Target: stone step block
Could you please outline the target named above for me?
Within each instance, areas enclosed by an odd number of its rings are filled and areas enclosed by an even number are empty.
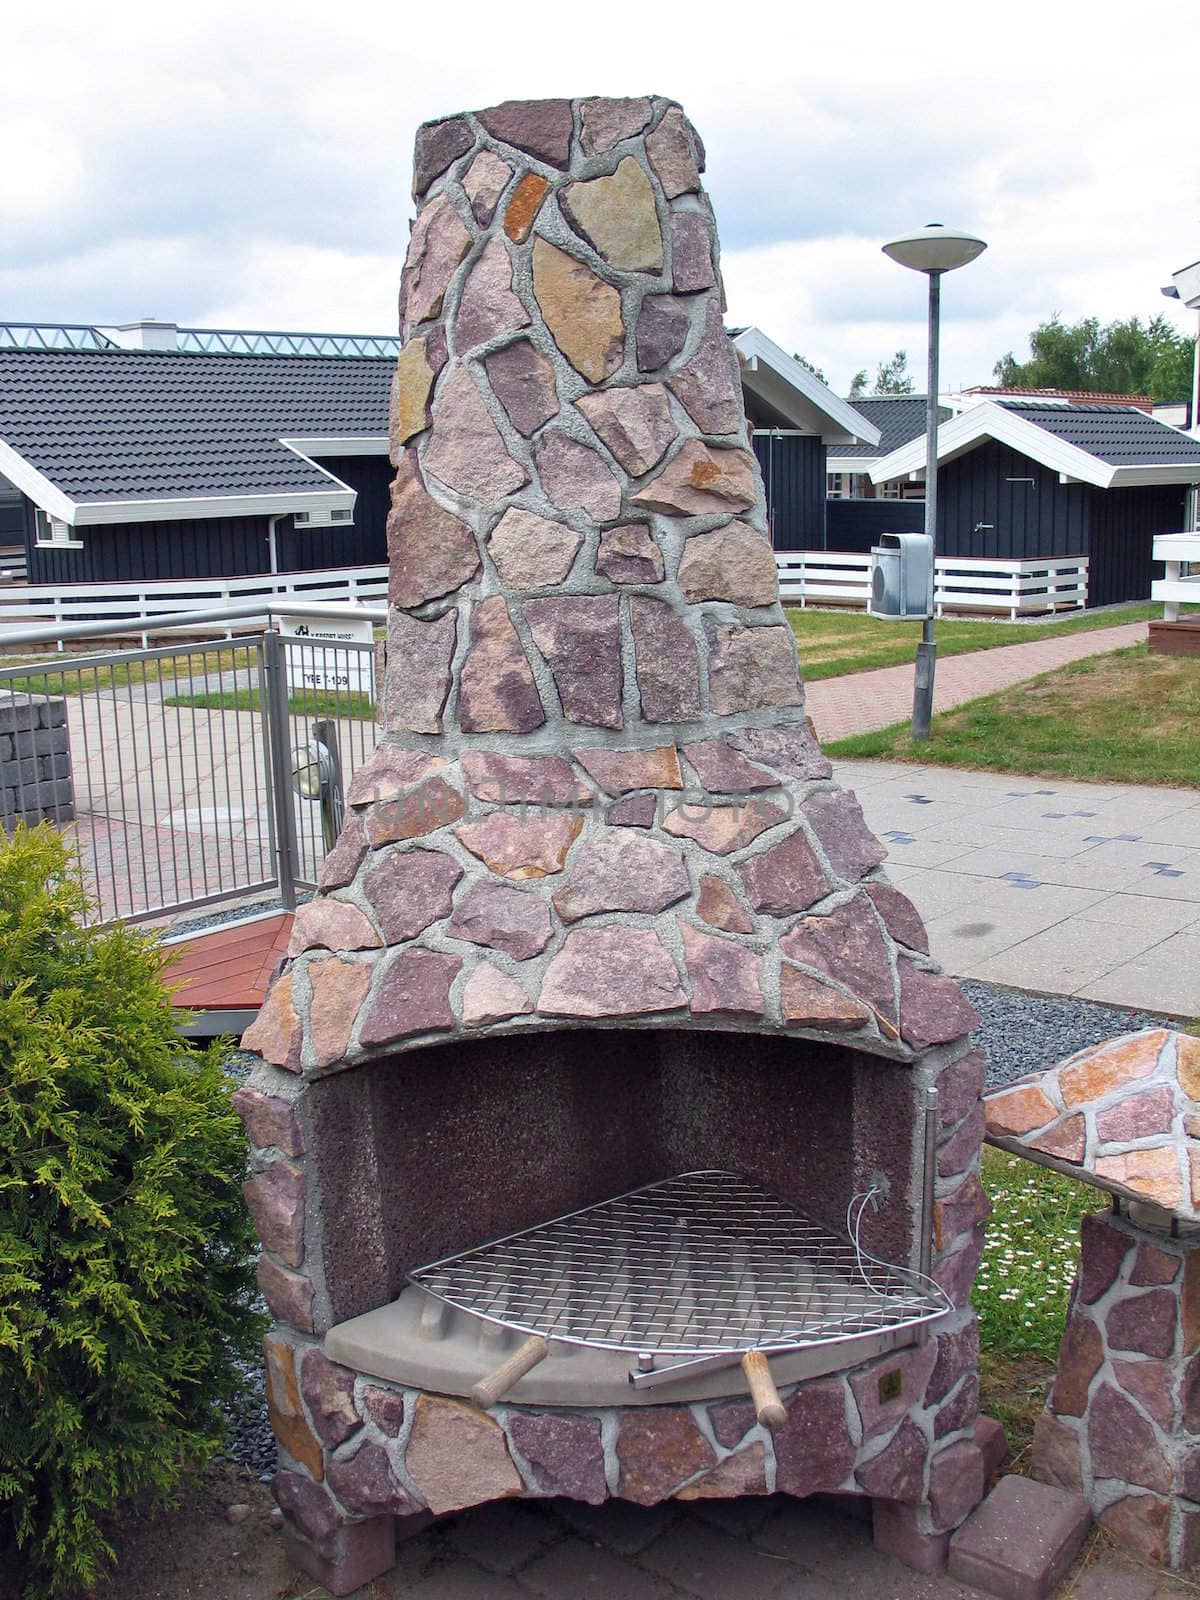
[[[1045,1600],[1070,1567],[1092,1523],[1091,1513],[1083,1498],[1049,1485],[1016,1475],[1004,1477],[950,1540],[949,1575],[1002,1600]]]
[[[1009,1447],[1004,1428],[996,1419],[986,1416],[980,1416],[975,1423],[974,1439],[983,1456],[985,1481],[989,1481],[1009,1456]]]

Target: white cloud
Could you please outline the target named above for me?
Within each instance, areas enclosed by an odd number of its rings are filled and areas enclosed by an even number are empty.
[[[972,7],[942,8],[933,28],[893,0],[863,0],[851,11],[768,0],[743,16],[703,0],[686,11],[652,12],[640,0],[589,11],[526,0],[519,21],[487,0],[415,11],[378,0],[345,0],[336,9],[304,0],[178,0],[168,9],[140,0],[113,0],[99,26],[93,0],[61,0],[56,6],[26,7],[6,27],[7,57],[29,68],[6,76],[0,175],[0,314],[16,318],[123,319],[150,311],[188,321],[390,330],[410,207],[408,189],[413,131],[422,119],[505,98],[555,94],[664,92],[682,100],[709,145],[709,183],[723,237],[732,314],[822,365],[838,383],[905,346],[923,382],[924,283],[879,256],[881,239],[934,218],[974,228],[991,243],[985,258],[945,283],[944,376],[986,382],[995,361],[1056,309],[1066,317],[1177,314],[1156,292],[1172,269],[1200,255],[1200,179],[1194,163],[1194,50],[1177,4],[1009,0],[1002,17]]]

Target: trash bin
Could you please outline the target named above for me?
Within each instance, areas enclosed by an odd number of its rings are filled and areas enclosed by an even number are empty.
[[[925,619],[933,614],[934,562],[932,537],[924,532],[882,533],[880,545],[871,548],[870,591],[867,608],[871,615],[892,619]]]

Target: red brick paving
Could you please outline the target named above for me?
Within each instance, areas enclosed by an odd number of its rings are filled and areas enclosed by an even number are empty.
[[[935,679],[934,712],[940,712],[1086,657],[1110,652],[1146,641],[1149,624],[1141,622],[963,654],[938,660]],[[823,743],[887,727],[911,718],[914,668],[909,664],[806,683],[807,710]]]

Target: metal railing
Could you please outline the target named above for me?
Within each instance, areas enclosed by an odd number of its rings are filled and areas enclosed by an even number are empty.
[[[90,902],[89,921],[145,921],[215,904],[273,894],[290,909],[299,890],[315,886],[330,838],[330,809],[319,792],[301,793],[293,781],[293,755],[320,741],[333,755],[332,771],[346,784],[376,745],[374,643],[289,636],[267,630],[235,638],[167,643],[147,648],[29,660],[0,667],[0,826],[47,821],[72,837]],[[365,608],[327,607],[321,620],[363,619]],[[104,637],[103,625],[75,625],[73,636]],[[280,614],[311,617],[311,607],[283,604]],[[30,642],[0,634],[0,652]],[[194,616],[163,619],[194,632]],[[373,607],[365,613],[374,623],[386,613]]]

